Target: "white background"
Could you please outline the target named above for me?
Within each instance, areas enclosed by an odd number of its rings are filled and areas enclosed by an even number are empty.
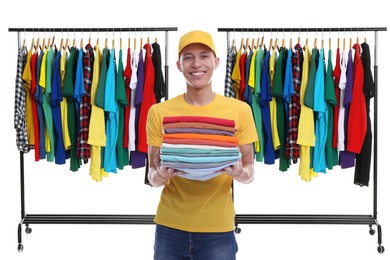
[[[221,64],[215,75],[213,84],[216,92],[223,94],[226,50],[226,33],[216,30],[225,27],[280,27],[389,27],[388,11],[380,1],[302,1],[294,2],[285,0],[276,2],[244,1],[111,1],[101,4],[82,1],[50,1],[42,0],[37,2],[25,1],[7,1],[8,8],[1,7],[1,41],[2,59],[0,63],[2,98],[0,111],[2,115],[1,160],[3,167],[0,183],[0,259],[96,259],[153,259],[154,225],[31,225],[33,232],[27,236],[23,231],[24,252],[17,252],[17,226],[20,220],[20,198],[19,153],[15,144],[15,132],[13,128],[13,108],[17,50],[17,33],[8,32],[8,28],[19,27],[178,27],[178,31],[169,33],[168,63],[169,67],[169,98],[185,91],[184,79],[175,67],[178,37],[188,30],[200,28],[213,34]],[[26,212],[32,214],[154,214],[161,190],[144,185],[144,169],[134,170],[128,167],[98,183],[91,180],[88,174],[89,165],[85,165],[76,173],[68,171],[69,165],[59,166],[44,161],[34,162],[33,151],[25,156],[26,196]],[[353,169],[343,171],[338,167],[308,182],[300,181],[296,164],[286,173],[279,172],[277,164],[269,166],[256,162],[256,178],[250,185],[235,184],[236,209],[238,214],[360,214],[367,215],[373,213],[372,180],[369,187],[359,187],[353,184]],[[377,236],[371,236],[367,225],[241,225],[242,232],[237,237],[239,246],[238,259],[388,259],[389,252],[377,254]],[[386,98],[389,94],[388,59],[389,32],[380,32],[378,46],[379,85],[378,140],[378,221],[382,226],[384,246],[390,251],[388,235],[390,231],[389,176],[386,165],[389,127],[387,123],[389,106]],[[371,49],[372,64],[374,64],[374,32],[349,33],[299,33],[265,33],[266,46],[271,37],[292,38],[294,45],[301,37],[301,44],[308,36],[310,49],[316,36],[319,44],[325,38],[325,50],[328,50],[328,38],[332,36],[332,46],[336,46],[337,38],[347,37],[347,49],[350,37],[362,39],[366,36]],[[156,37],[164,47],[164,33],[116,34],[101,32],[91,35],[93,44],[98,36],[102,47],[106,36],[110,41],[114,38],[117,50],[120,37],[143,38],[150,36],[151,42]],[[61,37],[77,38],[77,45],[82,36],[85,44],[90,34],[55,33],[57,47]],[[241,38],[257,38],[259,34],[235,33],[237,45]],[[29,46],[33,34],[21,34]],[[33,36],[43,38],[50,35],[41,33]]]

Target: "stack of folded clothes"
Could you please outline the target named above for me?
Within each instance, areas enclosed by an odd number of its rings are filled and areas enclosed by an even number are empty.
[[[172,117],[165,117],[163,120],[163,141],[160,153],[162,166],[170,167],[187,173],[178,176],[194,180],[206,180],[214,177],[218,175],[220,170],[235,163],[241,158],[241,154],[238,148],[238,138],[234,136],[236,131],[234,120],[223,119],[219,118],[195,116],[176,116]]]

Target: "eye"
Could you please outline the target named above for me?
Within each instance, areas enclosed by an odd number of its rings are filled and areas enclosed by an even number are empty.
[[[192,60],[193,58],[193,57],[189,55],[185,55],[183,58],[183,60],[188,61]]]

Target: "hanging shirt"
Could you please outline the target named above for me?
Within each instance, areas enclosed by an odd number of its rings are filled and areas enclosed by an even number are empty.
[[[152,62],[155,72],[154,88],[154,92],[156,100],[156,103],[160,103],[162,98],[166,97],[166,87],[162,71],[161,53],[160,46],[157,42],[155,42],[151,44],[151,46],[153,50],[151,56]]]
[[[76,156],[77,143],[78,123],[77,112],[76,107],[75,94],[74,89],[78,63],[77,56],[77,51],[75,47],[72,47],[67,65],[65,77],[65,83],[64,87],[63,94],[66,98],[67,104],[67,118],[69,134],[71,144],[70,147],[70,171],[76,171],[80,168],[81,164],[81,160]]]
[[[82,60],[83,72],[83,84],[84,94],[82,95],[81,102],[79,110],[79,127],[77,143],[77,149],[76,153],[77,157],[83,159],[84,163],[87,163],[91,155],[90,145],[88,143],[89,126],[91,113],[91,88],[93,69],[94,59],[94,55],[92,46],[88,43],[85,47],[85,53]]]
[[[314,111],[317,112],[315,120],[315,128],[316,142],[313,153],[313,168],[315,172],[319,172],[326,173],[326,167],[327,169],[326,161],[325,148],[328,126],[328,112],[327,107],[324,96],[325,94],[325,71],[324,50],[320,49],[318,65],[315,81],[314,94]]]
[[[42,86],[38,83],[40,82],[41,68],[42,66],[46,66],[44,57],[47,57],[44,55],[44,51],[41,51],[38,57],[36,65],[36,89],[34,97],[36,101],[39,129],[39,143],[40,141],[39,148],[39,159],[45,159],[46,157],[46,153],[45,132],[45,127],[43,111],[43,93]]]
[[[125,108],[128,104],[126,93],[123,64],[123,58],[122,49],[120,49],[119,52],[118,68],[118,72],[116,76],[115,99],[118,105],[118,136],[116,146],[117,158],[118,168],[122,170],[126,166],[128,165],[128,155],[129,157],[128,150],[123,146],[124,140],[123,142],[125,129],[124,127],[125,123],[124,115],[125,117]]]
[[[292,64],[293,52],[291,48],[288,51],[288,53],[286,63],[286,68],[284,84],[283,91],[283,95],[286,114],[285,119],[286,117],[286,125],[285,123],[286,129],[286,136],[289,130],[289,105],[291,101],[291,97],[294,93],[293,76],[293,74],[292,69],[293,71]]]
[[[69,158],[71,143],[68,125],[68,108],[66,96],[62,95],[62,101],[60,102],[60,106],[62,129],[63,142],[65,150],[66,150],[66,158]],[[60,71],[61,91],[63,91],[65,86],[65,82],[66,70],[68,59],[68,54],[66,50],[66,48],[61,56],[60,63]]]
[[[143,48],[145,49],[145,73],[143,91],[143,98],[142,102],[140,106],[140,110],[138,126],[138,142],[137,147],[138,151],[142,152],[146,154],[148,153],[148,148],[146,134],[146,124],[148,111],[151,106],[156,103],[156,98],[154,92],[155,68],[153,67],[153,63],[151,57],[151,47],[149,43],[146,43]]]
[[[348,137],[347,150],[356,154],[360,153],[363,144],[367,129],[367,125],[366,106],[364,94],[363,90],[364,84],[364,73],[363,66],[361,61],[360,52],[360,46],[357,42],[353,47],[355,51],[354,68],[354,82],[352,96],[352,100],[350,106],[349,116],[348,121],[348,132],[347,130]]]
[[[106,82],[105,83],[104,106],[104,110],[107,114],[106,121],[106,145],[104,151],[104,169],[106,172],[117,173],[117,159],[116,146],[118,135],[118,122],[119,118],[118,111],[118,106],[117,102],[115,98],[115,82],[117,70],[116,67],[115,53],[115,49],[113,47],[111,50],[110,61],[108,66]]]
[[[42,106],[44,114],[45,124],[45,133],[46,153],[46,157],[47,161],[52,162],[54,161],[55,152],[55,142],[54,136],[55,134],[53,126],[53,119],[51,107],[50,102],[50,98],[52,91],[52,85],[53,69],[55,54],[55,52],[51,46],[47,51],[46,58],[46,66],[42,67],[41,72],[40,80],[40,84],[43,88],[43,102]]]
[[[345,107],[344,103],[345,95],[345,91],[347,80],[346,72],[347,70],[347,60],[346,55],[344,49],[341,56],[341,63],[340,61],[341,67],[340,78],[339,85],[338,85],[340,92],[339,105],[339,109],[338,130],[338,134],[337,147],[339,151],[344,151],[345,149],[345,123],[344,125],[345,119]]]
[[[233,88],[232,72],[235,65],[237,52],[235,46],[233,46],[233,45],[229,47],[227,53],[226,65],[225,78],[224,95],[228,97],[235,97],[235,92]]]
[[[259,48],[256,54],[255,59],[255,66],[254,73],[255,71],[254,84],[254,91],[252,94],[252,111],[255,122],[258,138],[254,145],[255,157],[256,161],[261,162],[263,161],[264,155],[263,150],[264,152],[264,145],[263,128],[261,112],[260,103],[260,93],[261,73],[263,69],[264,50],[261,48]]]
[[[305,45],[304,50],[304,57],[302,69],[302,77],[300,93],[300,103],[301,107],[298,128],[297,144],[301,145],[300,146],[300,157],[299,174],[302,180],[307,181],[311,181],[312,177],[318,176],[311,171],[310,162],[311,161],[310,154],[311,147],[314,147],[316,138],[315,139],[314,120],[314,114],[312,108],[306,106],[304,102],[309,78],[309,69],[311,65],[312,59],[309,49],[308,45]]]
[[[333,148],[337,148],[338,138],[338,129],[340,106],[340,89],[339,87],[341,74],[340,55],[340,50],[341,49],[337,48],[336,55],[336,61],[335,66],[333,72],[334,83],[335,89],[335,96],[337,103],[334,109],[334,115],[333,130],[332,146]]]
[[[34,132],[33,143],[34,147],[35,161],[39,161],[40,157],[40,149],[39,144],[40,146],[39,137],[39,122],[35,95],[37,83],[36,78],[36,69],[37,57],[38,55],[36,51],[32,55],[30,64],[31,70],[31,87],[30,91],[31,103],[33,119],[33,126]]]
[[[285,152],[286,136],[286,114],[284,101],[283,94],[283,87],[285,78],[286,60],[286,48],[280,46],[279,54],[276,66],[274,80],[274,84],[272,90],[272,95],[275,100],[276,106],[276,117],[277,131],[279,138],[280,142],[279,153],[279,170],[283,172],[289,168],[290,164],[290,160],[286,156]]]
[[[270,108],[269,104],[272,99],[271,97],[270,82],[269,69],[270,51],[267,51],[266,55],[264,59],[262,75],[261,83],[260,104],[261,111],[262,115],[264,134],[264,164],[275,164],[275,154],[273,145],[272,140],[271,121],[270,114]]]
[[[249,54],[248,52],[247,57],[245,63],[245,79],[246,79],[244,92],[243,95],[243,100],[249,104],[250,106],[252,102],[252,95],[253,89],[248,83],[250,79],[249,78],[250,74],[250,70],[252,62],[253,51],[249,49]]]
[[[103,59],[101,51],[99,45],[95,45],[94,49],[95,49],[94,57],[93,72],[91,86],[91,113],[90,118],[88,140],[88,144],[91,145],[91,151],[90,174],[92,179],[96,181],[102,181],[102,178],[108,176],[108,172],[107,174],[102,166],[102,155],[101,148],[105,146],[106,142],[104,110],[95,103],[97,91],[98,86],[100,82],[100,75],[104,75],[105,80],[106,72],[101,65]]]
[[[32,49],[30,49],[27,54],[26,63],[23,70],[22,76],[23,82],[24,80],[23,86],[26,92],[26,125],[28,142],[31,147],[34,148],[34,139],[35,133],[34,129],[33,112],[33,108],[32,104],[33,100],[31,99],[32,95],[31,92],[32,82],[31,63],[32,53]]]
[[[55,136],[54,134],[55,152],[55,164],[65,164],[66,160],[65,148],[64,144],[62,123],[61,114],[61,103],[63,100],[61,85],[60,63],[62,55],[61,54],[61,50],[58,50],[56,57],[54,61],[53,69],[52,86],[52,90],[50,98],[50,102],[52,113],[54,128]]]
[[[24,87],[25,82],[23,80],[23,70],[26,65],[27,55],[26,48],[23,46],[18,49],[17,70],[15,83],[14,116],[14,127],[16,131],[16,144],[19,151],[26,153],[30,151],[32,147],[28,144],[27,126],[26,119],[26,97],[27,93]]]
[[[135,111],[135,144],[136,150],[131,152],[130,156],[132,168],[134,169],[146,166],[146,153],[139,151],[138,152],[139,135],[138,130],[139,132],[139,121],[141,109],[141,104],[143,101],[144,87],[145,75],[145,71],[143,53],[142,47],[139,52],[138,62],[137,69],[137,79],[134,103]]]
[[[234,96],[236,99],[240,99],[240,93],[239,95],[240,90],[241,80],[240,63],[241,57],[241,48],[240,48],[237,53],[235,58],[235,62],[233,67],[232,76],[231,75],[232,81],[233,91],[235,92]]]
[[[135,151],[136,149],[135,141],[136,137],[136,132],[135,128],[136,126],[135,121],[136,115],[135,100],[135,96],[137,84],[137,69],[138,63],[137,56],[135,51],[134,49],[133,54],[131,60],[131,69],[130,90],[131,91],[130,98],[131,96],[130,103],[130,108],[129,129],[129,142],[128,147],[129,151]]]
[[[371,70],[371,62],[369,45],[365,42],[361,43],[362,50],[361,59],[364,72],[364,86],[363,91],[365,98],[366,106],[367,126],[367,130],[363,145],[360,153],[356,155],[356,162],[354,180],[354,184],[361,186],[367,186],[369,185],[371,165],[372,139],[371,123],[370,114],[370,99],[374,96],[375,90],[375,86]]]
[[[239,100],[244,101],[244,95],[246,84],[246,65],[247,55],[246,50],[245,53],[244,51],[240,57],[240,59],[239,63],[241,79],[239,89]]]
[[[345,135],[344,142],[345,150],[340,153],[340,164],[342,169],[347,168],[354,167],[355,163],[355,154],[351,152],[346,149],[348,142],[348,131],[347,133],[348,125],[348,121],[350,108],[350,104],[352,101],[352,92],[354,77],[354,67],[352,53],[352,49],[350,49],[348,55],[347,67],[346,72],[346,82],[344,96],[344,106],[345,110],[344,115],[344,131]]]
[[[293,68],[293,79],[294,93],[291,97],[289,105],[289,110],[288,120],[289,124],[287,137],[286,140],[286,157],[292,159],[293,163],[296,163],[299,157],[299,145],[296,143],[298,134],[298,129],[300,110],[300,92],[302,73],[302,68],[303,54],[301,46],[298,43],[294,48],[295,50],[292,62]]]
[[[333,137],[334,110],[337,103],[335,92],[335,88],[333,76],[332,52],[329,48],[328,55],[328,62],[325,83],[325,100],[327,104],[328,112],[328,126],[326,142],[325,148],[327,168],[332,170],[334,166],[338,165],[338,154],[337,149],[332,147]]]
[[[129,129],[130,111],[130,107],[131,107],[130,103],[131,97],[131,93],[130,84],[132,71],[131,66],[131,51],[129,47],[127,50],[127,54],[126,65],[123,74],[124,79],[125,83],[125,88],[126,98],[128,102],[128,106],[125,106],[124,113],[124,121],[123,132],[124,130],[123,137],[123,147],[127,149],[129,148]]]
[[[275,152],[275,159],[278,159],[279,157],[280,140],[279,138],[277,121],[276,102],[275,98],[272,95],[274,84],[275,73],[275,69],[277,62],[277,55],[276,51],[273,51],[270,57],[269,64],[270,85],[271,99],[270,104],[269,102],[270,112],[271,127],[272,135],[272,142]]]

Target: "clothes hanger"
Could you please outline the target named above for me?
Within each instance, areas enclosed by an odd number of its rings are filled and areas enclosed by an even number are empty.
[[[98,30],[96,42],[96,45],[94,46],[98,46],[99,44],[99,30]]]
[[[115,39],[114,30],[113,28],[112,37],[112,47],[114,50],[115,46]]]
[[[307,28],[307,33],[306,38],[305,45],[308,46],[308,30]]]
[[[277,50],[278,44],[278,32],[277,30],[277,34],[274,42],[273,49],[276,50]]]
[[[40,39],[38,36],[36,43],[34,50],[35,48],[35,52],[37,52],[39,45]]]
[[[243,45],[244,39],[242,36],[239,50],[241,51],[243,49]]]

